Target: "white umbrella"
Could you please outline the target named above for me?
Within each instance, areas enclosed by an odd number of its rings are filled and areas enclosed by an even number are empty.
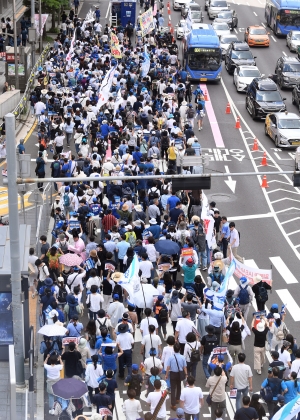
[[[53,324],[45,325],[37,332],[40,334],[42,334],[49,337],[56,336],[64,336],[68,330],[64,327],[59,325]]]

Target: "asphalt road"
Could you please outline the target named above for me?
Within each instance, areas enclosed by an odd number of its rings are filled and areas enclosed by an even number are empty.
[[[300,241],[299,218],[300,200],[299,189],[293,187],[291,177],[283,175],[268,175],[269,189],[261,189],[261,175],[232,177],[237,185],[230,184],[231,188],[224,182],[227,178],[212,178],[212,189],[206,192],[208,198],[215,201],[222,214],[235,221],[238,229],[241,233],[241,245],[238,253],[245,258],[248,265],[267,269],[273,266],[273,291],[266,306],[270,307],[272,303],[287,304],[286,325],[296,337],[299,330],[300,312],[298,301],[300,295],[298,281]],[[294,155],[292,150],[279,150],[275,148],[274,143],[264,135],[264,123],[252,120],[245,107],[245,94],[236,92],[232,76],[228,75],[225,66],[222,75],[222,81],[218,84],[208,84],[207,88],[209,97],[221,135],[225,147],[217,147],[211,128],[216,123],[205,118],[203,131],[196,133],[202,146],[211,158],[206,173],[237,173],[294,170]],[[264,0],[234,1],[229,1],[238,14],[239,21],[237,32],[239,39],[243,40],[244,28],[250,25],[265,23],[264,16]],[[260,71],[266,75],[274,72],[276,61],[282,55],[290,55],[284,39],[276,38],[270,29],[271,39],[270,48],[252,48]],[[108,8],[109,2],[105,0],[101,2],[85,1],[80,14],[83,18],[90,8],[100,4],[102,26],[109,21],[105,17],[109,12]],[[123,384],[119,382],[119,391],[117,395],[118,419],[123,420],[121,404],[126,392]],[[33,159],[37,156],[36,137],[34,133],[26,144],[26,152],[31,153]],[[247,362],[253,367],[252,337],[248,337],[246,343]],[[136,344],[134,350],[133,362],[141,362],[139,330],[136,335]],[[282,92],[285,97],[288,111],[298,113],[297,109],[291,102],[291,90]],[[257,392],[266,373],[266,365],[261,376],[254,373],[253,388]],[[205,391],[205,378],[200,364],[197,371],[197,384]],[[180,19],[180,12],[174,12],[171,7],[171,16],[173,27]],[[267,151],[268,167],[261,167],[260,163],[263,151]],[[260,152],[251,152],[254,137],[258,139]],[[232,114],[226,116],[225,111],[228,101],[232,103]],[[203,418],[211,415],[206,404],[201,411]],[[231,401],[228,399],[229,416],[232,420],[234,412]],[[241,120],[241,130],[235,129],[235,120],[238,115]],[[46,420],[54,417],[48,415],[47,401],[45,401]],[[204,23],[210,22],[205,12]],[[168,17],[165,6],[164,16],[166,21]],[[198,2],[204,9],[204,0]],[[32,174],[36,165],[32,162]],[[142,408],[146,410],[145,402]]]

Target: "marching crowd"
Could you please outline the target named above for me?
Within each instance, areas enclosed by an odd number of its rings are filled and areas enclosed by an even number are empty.
[[[123,409],[127,420],[135,420],[140,418],[166,420],[167,400],[171,399],[171,418],[199,419],[201,409],[206,403],[210,406],[212,419],[226,419],[227,389],[236,401],[235,420],[262,419],[265,415],[265,400],[269,419],[285,404],[294,399],[300,391],[300,352],[285,323],[285,309],[273,304],[268,312],[265,305],[270,287],[259,275],[253,288],[246,277],[241,277],[235,290],[227,290],[223,309],[218,309],[206,295],[221,289],[232,255],[243,263],[243,257],[238,256],[239,234],[233,221],[229,223],[212,201],[209,206],[209,214],[214,218],[214,247],[208,246],[203,218],[203,204],[201,195],[186,191],[174,191],[171,183],[161,174],[194,173],[196,168],[177,165],[177,156],[202,154],[200,143],[194,132],[197,127],[201,132],[205,110],[205,101],[200,85],[193,91],[185,70],[179,64],[177,54],[178,48],[170,34],[148,34],[133,46],[131,24],[113,31],[107,24],[103,32],[97,16],[84,26],[75,13],[67,18],[72,21],[76,38],[71,60],[67,57],[70,45],[66,40],[66,31],[62,30],[50,51],[49,58],[37,74],[38,82],[30,97],[32,112],[38,120],[39,149],[36,168],[40,190],[48,167],[53,178],[66,178],[64,182],[55,182],[56,195],[51,214],[53,221],[53,242],[49,244],[46,236],[40,236],[41,250],[38,257],[31,248],[29,259],[32,298],[39,298],[41,327],[64,328],[63,334],[44,335],[40,350],[44,358],[50,414],[65,418],[84,419],[83,406],[97,406],[94,420],[111,415],[115,407],[115,392],[122,381],[128,389]],[[122,280],[137,258],[141,288],[151,285],[157,290],[150,305],[137,305],[122,286]],[[64,377],[86,382],[89,393],[78,398],[63,399],[54,392],[54,386]],[[98,106],[102,96],[102,80],[113,70],[111,87],[105,104]],[[121,58],[115,59],[110,51],[111,35],[117,36],[121,51]],[[245,343],[253,339],[254,366],[247,365]],[[263,377],[260,390],[252,387],[253,370]],[[206,378],[207,398],[195,383],[199,377]],[[147,48],[150,59],[149,71],[144,73],[145,56],[142,44]],[[143,398],[147,403],[148,411],[142,410],[140,397],[144,390]],[[272,362],[267,366],[265,352],[271,350]],[[76,181],[77,176],[94,178],[87,181]],[[136,349],[141,355],[140,361],[132,357]],[[22,141],[18,147],[20,154],[26,151]],[[54,158],[50,165],[48,161],[51,152]],[[120,177],[112,181],[109,176]]]

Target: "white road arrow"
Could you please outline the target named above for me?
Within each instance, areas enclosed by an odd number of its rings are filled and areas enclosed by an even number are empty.
[[[232,177],[230,176],[228,176],[228,180],[224,180],[227,185],[231,190],[234,194],[235,193],[236,183],[236,181],[232,180]],[[226,173],[230,173],[228,166],[225,166],[225,169]]]

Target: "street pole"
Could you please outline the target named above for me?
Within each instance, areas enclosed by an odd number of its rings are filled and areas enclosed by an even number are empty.
[[[12,300],[13,333],[14,341],[16,376],[16,385],[20,387],[25,387],[24,358],[24,331],[21,279],[19,235],[19,223],[18,200],[17,177],[16,143],[15,134],[15,116],[11,113],[5,114],[6,132],[7,166],[8,194],[9,222],[10,244],[11,281]]]
[[[33,0],[31,0],[31,27],[34,28],[35,28],[35,1]],[[35,42],[32,42],[31,44],[32,48],[31,57],[32,68],[34,67],[35,63]]]
[[[19,83],[18,64],[18,56],[17,37],[16,18],[16,9],[15,0],[13,0],[13,23],[14,41],[14,49],[15,73],[15,88],[18,89],[19,89]]]
[[[42,28],[42,5],[41,0],[39,0],[39,29],[40,33],[39,50],[40,54],[42,53],[43,49],[43,45]]]

